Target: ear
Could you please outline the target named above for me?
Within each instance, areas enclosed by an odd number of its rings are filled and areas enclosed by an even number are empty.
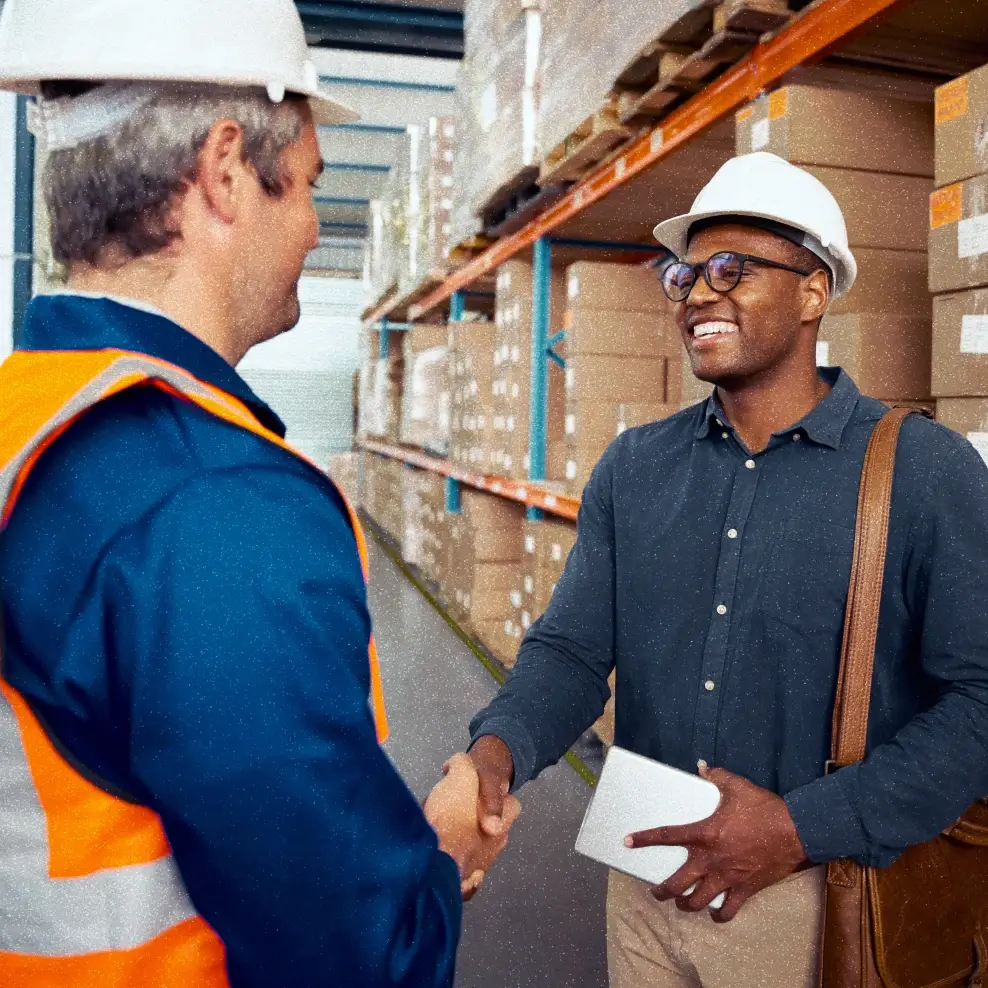
[[[236,219],[249,178],[249,170],[243,161],[243,130],[237,122],[228,119],[219,121],[213,125],[199,154],[197,174],[195,182],[210,210],[224,223],[231,223]]]
[[[802,297],[802,322],[807,323],[816,323],[825,315],[831,296],[829,278],[826,272],[822,269],[817,269],[803,282]]]

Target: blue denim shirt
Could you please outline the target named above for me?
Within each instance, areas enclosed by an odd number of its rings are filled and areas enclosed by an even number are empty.
[[[726,419],[715,397],[669,419],[631,430],[618,438],[601,458],[583,495],[576,544],[546,614],[531,627],[505,688],[470,726],[473,737],[494,733],[506,741],[514,757],[517,787],[557,760],[603,710],[609,672],[616,666],[616,744],[690,772],[700,760],[727,769],[784,796],[810,859],[820,862],[847,856],[878,867],[890,864],[907,846],[930,839],[988,791],[988,470],[969,442],[942,426],[915,415],[905,421],[897,458],[866,754],[865,762],[825,775],[853,546],[858,489],[866,445],[886,406],[862,396],[846,373],[825,370],[833,389],[804,419],[774,436],[764,451],[752,456]]]
[[[137,389],[108,400],[88,413],[45,453],[28,480],[0,546],[5,641],[4,676],[28,701],[69,755],[86,771],[159,812],[192,901],[226,944],[233,988],[451,986],[462,909],[458,873],[378,743],[368,705],[370,621],[355,542],[343,505],[329,483],[294,455],[156,389]],[[166,318],[104,298],[37,297],[29,308],[21,346],[33,350],[123,348],[169,361],[244,401],[264,425],[283,436],[284,426],[218,354]]]

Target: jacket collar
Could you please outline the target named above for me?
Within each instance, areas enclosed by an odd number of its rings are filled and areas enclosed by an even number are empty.
[[[69,292],[37,296],[28,307],[17,349],[35,351],[58,350],[93,350],[116,349],[139,353],[176,365],[200,380],[237,398],[246,404],[264,427],[284,438],[287,428],[274,411],[255,394],[243,378],[222,357],[206,344],[149,305],[120,298]]]

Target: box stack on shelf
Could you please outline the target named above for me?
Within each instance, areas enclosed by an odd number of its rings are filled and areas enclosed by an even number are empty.
[[[354,452],[345,452],[330,455],[326,468],[329,475],[354,510],[361,508],[362,499],[360,479],[361,461],[365,454]]]
[[[495,376],[493,384],[494,402],[492,426],[490,472],[516,480],[527,480],[529,465],[531,355],[531,337],[533,294],[533,275],[530,263],[514,260],[498,269],[496,288],[495,339],[494,358]],[[547,442],[551,445],[561,443],[564,433],[565,407],[565,381],[562,369],[550,362],[547,371]],[[558,271],[552,274],[550,296],[550,333],[561,327],[565,310],[565,275]],[[562,480],[562,473],[554,474],[547,469],[548,480]],[[550,467],[558,471],[561,465],[555,461]]]
[[[485,320],[471,320],[451,323],[449,327],[450,353],[451,427],[449,459],[478,473],[491,473],[491,444],[494,410],[493,384],[495,375],[494,356],[497,329],[493,323]]]
[[[432,117],[428,125],[428,164],[424,171],[423,196],[424,235],[419,240],[420,254],[417,269],[418,278],[436,282],[450,271],[449,255],[451,251],[452,219],[455,204],[453,171],[455,159],[457,120],[454,116]]]
[[[569,494],[579,495],[606,446],[625,428],[664,418],[678,410],[682,399],[682,343],[672,315],[672,308],[653,269],[630,265],[582,262],[568,268],[566,327],[566,477]]]
[[[438,456],[446,456],[449,450],[451,401],[448,335],[446,324],[421,324],[411,331],[403,333],[403,349],[404,371],[400,436],[403,443],[419,447]]]
[[[988,128],[988,65],[938,89],[936,99],[936,191],[931,199],[929,288],[936,294],[933,304],[933,393],[937,399],[937,419],[968,437],[982,455],[988,461],[988,146],[984,140]]]
[[[849,294],[833,303],[821,329],[817,364],[844,367],[865,394],[888,401],[924,401],[930,398],[931,305],[924,278],[927,267],[927,209],[933,185],[933,113],[929,104],[835,89],[790,86],[773,91],[737,114],[737,152],[770,151],[807,169],[829,188],[841,206],[848,224],[849,244],[859,264],[858,282]]]
[[[446,535],[444,502],[445,494],[444,478],[432,472],[406,467],[402,479],[402,495],[403,527],[401,543],[401,555],[406,562],[420,570],[427,580],[439,584],[444,577]]]
[[[404,463],[372,453],[365,453],[363,467],[363,508],[371,518],[391,539],[400,544],[404,538]]]
[[[448,537],[445,593],[450,611],[457,620],[492,648],[499,644],[510,602],[510,593],[517,579],[522,557],[522,524],[524,520],[524,508],[496,496],[470,490],[463,490],[461,512],[447,518]]]

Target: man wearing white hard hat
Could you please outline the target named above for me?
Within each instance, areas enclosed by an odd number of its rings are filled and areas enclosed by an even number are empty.
[[[988,472],[969,442],[917,414],[904,422],[896,464],[866,758],[828,772],[833,711],[855,532],[858,492],[866,446],[886,406],[862,396],[846,372],[816,367],[816,335],[830,301],[852,289],[857,271],[839,205],[819,180],[777,157],[762,153],[733,159],[703,189],[690,213],[661,223],[654,233],[679,259],[660,273],[696,376],[716,387],[709,399],[670,418],[623,433],[603,455],[582,497],[578,540],[545,615],[531,627],[506,686],[470,726],[481,783],[478,816],[495,833],[504,797],[560,758],[604,710],[609,672],[617,669],[615,744],[715,782],[721,805],[707,822],[628,834],[626,846],[686,845],[688,862],[658,889],[612,871],[608,899],[608,954],[612,988],[816,988],[826,862],[848,858],[879,868],[945,830],[988,790]]]
[[[0,708],[0,985],[53,988],[372,988],[452,985],[463,891],[469,891],[505,840],[482,835],[476,821],[477,774],[466,757],[452,760],[446,779],[422,810],[379,747],[388,729],[365,595],[366,553],[358,521],[327,476],[284,443],[284,425],[233,369],[252,345],[291,329],[299,319],[298,280],[319,231],[310,189],[323,168],[314,124],[355,118],[322,92],[292,0],[7,0],[0,16],[0,88],[37,95],[30,123],[46,156],[44,183],[53,257],[68,270],[68,290],[32,301],[15,354],[0,367],[0,466],[4,535],[0,544],[4,629]]]

